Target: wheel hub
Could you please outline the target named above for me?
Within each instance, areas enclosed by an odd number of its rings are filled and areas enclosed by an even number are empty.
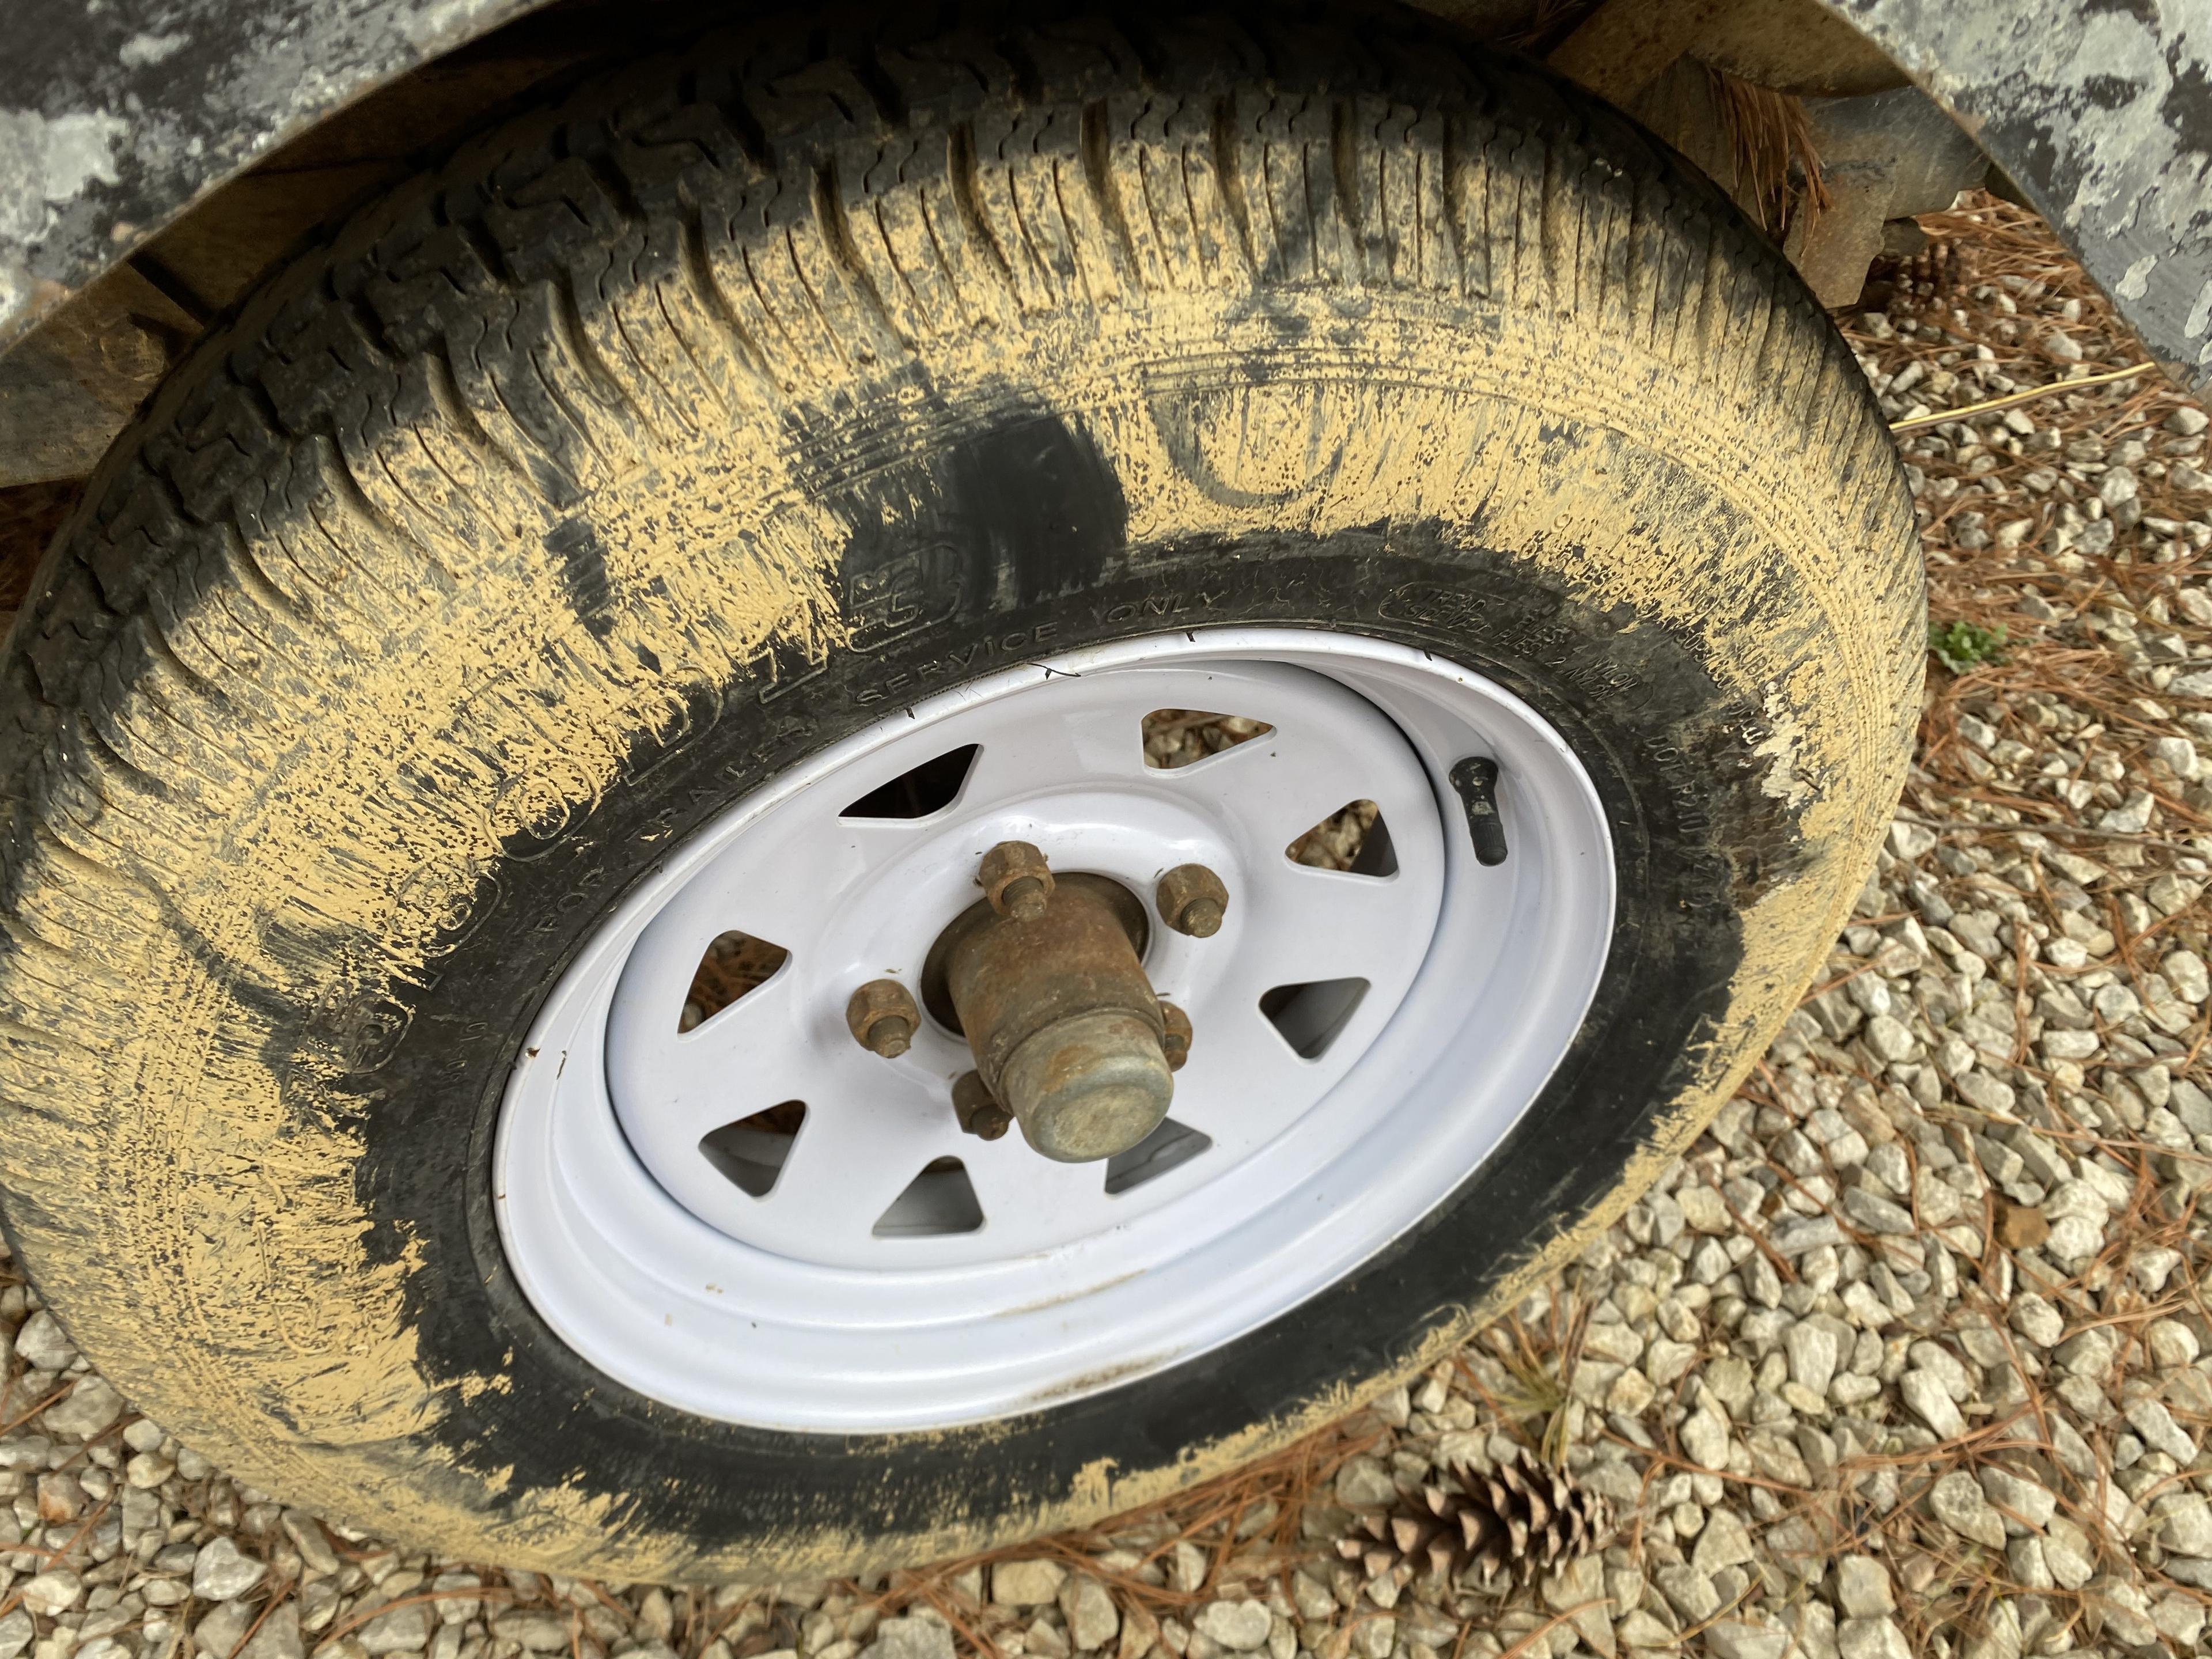
[[[943,960],[947,992],[985,1091],[1005,1105],[1031,1148],[1058,1162],[1081,1163],[1111,1158],[1143,1142],[1167,1115],[1173,1092],[1165,1015],[1139,960],[1147,932],[1141,906],[1119,884],[1098,876],[1054,878],[1042,854],[1028,842],[1003,842],[984,855],[980,878],[990,896],[952,923],[931,952]]]

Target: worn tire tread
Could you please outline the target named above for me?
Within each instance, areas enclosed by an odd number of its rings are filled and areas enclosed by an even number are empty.
[[[852,465],[875,398],[942,341],[1135,310],[1171,293],[1328,292],[1480,313],[1547,313],[1661,361],[1702,399],[1756,417],[1808,474],[1834,480],[1838,516],[1856,527],[1852,579],[1823,578],[1872,708],[1837,715],[1881,727],[1917,684],[1917,570],[1885,429],[1844,346],[1802,285],[1720,192],[1632,123],[1534,67],[1495,59],[1409,17],[973,9],[896,21],[745,27],[599,77],[471,141],[268,281],[198,345],[111,454],[42,570],[0,661],[8,710],[0,735],[0,1100],[88,1139],[134,1083],[118,1075],[91,1093],[106,989],[130,981],[134,935],[186,930],[174,898],[179,868],[218,856],[246,801],[267,790],[322,692],[314,665],[337,658],[367,671],[465,597],[505,581],[504,526],[484,522],[483,481],[506,480],[558,519],[686,441],[706,410],[781,430],[811,465],[811,418],[834,412]],[[10,1228],[91,1243],[99,1218],[72,1218],[30,1154],[0,1152]],[[184,1341],[170,1358],[186,1389],[222,1395],[226,1355]],[[194,936],[186,947],[222,979],[238,941]],[[279,999],[314,981],[307,963],[253,990]],[[270,898],[270,951],[284,963],[280,896]],[[153,1332],[160,1309],[108,1310]]]

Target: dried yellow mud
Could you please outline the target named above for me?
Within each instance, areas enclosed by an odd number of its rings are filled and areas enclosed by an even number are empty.
[[[806,469],[860,410],[889,454],[945,420],[1048,413],[1088,438],[1121,487],[1132,547],[1277,529],[1316,533],[1421,519],[1521,557],[1589,602],[1686,641],[1723,688],[1767,714],[1765,789],[1801,809],[1808,857],[1752,905],[1726,1021],[1620,1188],[1596,1212],[1565,1218],[1487,1297],[1370,1376],[1159,1468],[1092,1464],[1067,1489],[978,1515],[953,1491],[898,1544],[911,1557],[958,1552],[1143,1503],[1307,1431],[1449,1346],[1604,1225],[1726,1098],[1791,1004],[1855,896],[1901,778],[1917,690],[1916,590],[1899,573],[1910,530],[1840,356],[1808,334],[1768,362],[1751,362],[1725,306],[1663,320],[1616,295],[1588,303],[1509,228],[1478,272],[1437,229],[1438,154],[1418,134],[1374,173],[1379,212],[1413,228],[1379,252],[1322,238],[1304,281],[1272,279],[1264,151],[1234,213],[1198,139],[1118,143],[1101,163],[1121,205],[1110,234],[1091,173],[1068,157],[977,164],[965,211],[927,171],[882,191],[867,213],[707,246],[672,276],[591,293],[532,358],[578,434],[560,458],[578,493],[559,503],[542,483],[543,451],[490,368],[413,363],[422,412],[375,435],[291,443],[283,497],[240,514],[222,568],[171,568],[103,651],[113,665],[93,742],[64,738],[17,870],[0,980],[0,1155],[15,1231],[43,1291],[110,1375],[171,1430],[257,1486],[392,1536],[465,1554],[635,1580],[785,1575],[876,1559],[881,1540],[802,1528],[730,1557],[644,1522],[583,1480],[536,1487],[459,1463],[433,1431],[447,1411],[507,1382],[428,1374],[403,1304],[416,1248],[372,1249],[344,1068],[392,1036],[517,836],[553,836],[620,781],[633,737],[679,728],[701,692],[732,702],[786,663],[823,660],[848,637],[836,565],[848,536]],[[180,387],[109,466],[114,480],[183,405]],[[318,1009],[319,1048],[297,1049],[272,1010]],[[1796,629],[1747,610],[1751,593],[1786,599]]]

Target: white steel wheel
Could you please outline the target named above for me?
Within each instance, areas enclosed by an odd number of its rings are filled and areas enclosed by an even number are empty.
[[[652,1398],[720,1420],[790,1430],[871,1431],[971,1423],[1101,1389],[1225,1343],[1287,1311],[1412,1227],[1475,1168],[1536,1096],[1577,1029],[1607,959],[1614,895],[1610,842],[1596,796],[1574,754],[1525,703],[1468,670],[1388,642],[1302,630],[1240,629],[1132,640],[987,678],[885,718],[738,803],[672,855],[583,951],[545,1006],[502,1104],[495,1153],[496,1213],[513,1270],[538,1313],[589,1362]],[[1106,876],[1147,902],[1164,870],[1202,862],[1231,896],[1218,933],[1193,939],[1152,920],[1142,965],[1155,991],[1188,1012],[1194,1035],[1167,1121],[1135,1150],[1096,1164],[1054,1164],[1012,1133],[991,1141],[962,1131],[951,1101],[969,1046],[932,1014],[896,1060],[862,1048],[844,1018],[857,986],[890,977],[918,995],[932,942],[977,896],[979,855],[1010,838],[1041,848],[1056,871]],[[1210,711],[1264,725],[1260,736],[1175,769],[1146,764],[1142,722],[1161,709]],[[701,962],[735,934],[773,971],[693,1030],[685,1005]],[[1289,855],[1301,833],[1358,801],[1380,810],[1358,867],[1315,869]],[[1479,860],[1451,769],[1471,757],[1495,761],[1504,859]]]

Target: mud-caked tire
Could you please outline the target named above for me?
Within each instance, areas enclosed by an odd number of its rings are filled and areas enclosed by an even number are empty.
[[[7,646],[0,1209],[40,1296],[135,1403],[252,1484],[367,1528],[472,1558],[634,1579],[791,1574],[977,1548],[1145,1501],[1287,1441],[1436,1356],[1624,1206],[1726,1097],[1790,1008],[1858,890],[1902,778],[1917,695],[1922,605],[1911,513],[1885,431],[1850,355],[1779,256],[1649,137],[1550,81],[1407,24],[1070,16],[997,28],[900,30],[825,48],[770,30],[638,64],[485,137],[273,280],[200,349],[117,447],[48,564]],[[1143,633],[1236,623],[1355,632],[1462,662],[1522,697],[1574,747],[1615,838],[1613,948],[1584,1030],[1515,1133],[1416,1230],[1287,1316],[1203,1356],[1006,1420],[923,1432],[802,1434],[711,1420],[642,1397],[586,1365],[538,1319],[503,1261],[489,1172],[501,1093],[541,1004],[584,940],[673,847],[733,800],[908,700],[1018,662]]]

